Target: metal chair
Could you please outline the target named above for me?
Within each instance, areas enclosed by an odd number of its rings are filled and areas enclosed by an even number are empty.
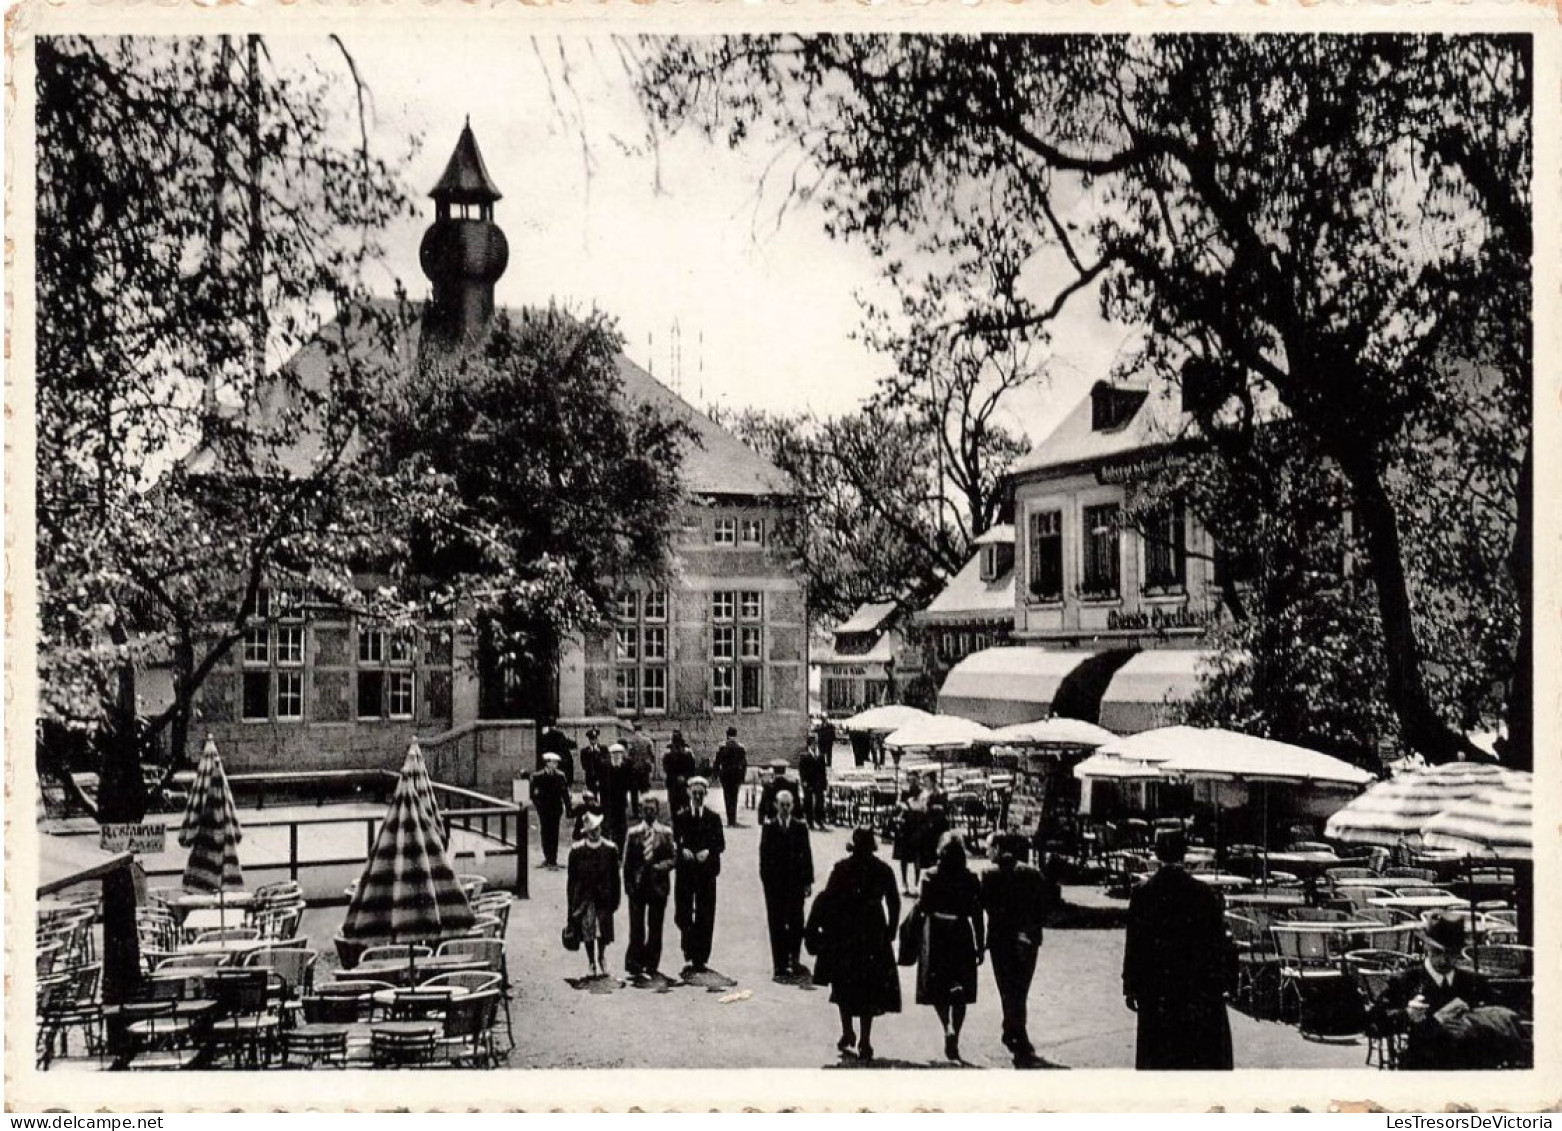
[[[481,1068],[493,1067],[499,1058],[492,1036],[502,995],[496,990],[489,990],[451,999],[444,1015],[444,1031],[439,1041],[445,1061],[455,1067],[466,1066]]]
[[[48,995],[47,1004],[39,1013],[40,1029],[49,1031],[50,1039],[42,1067],[46,1067],[57,1056],[69,1056],[69,1037],[72,1030],[81,1029],[86,1054],[101,1056],[105,1047],[104,1034],[105,1018],[100,998],[101,964],[94,963],[75,968],[63,976],[63,981],[55,983],[56,989]]]
[[[460,938],[442,941],[437,952],[441,955],[461,955],[487,964],[490,969],[501,975],[502,1003],[505,1015],[507,1041],[510,1049],[514,1049],[512,1016],[509,1003],[512,990],[508,972],[504,944],[502,940],[491,938]]]
[[[281,1062],[284,1069],[298,1066],[310,1068],[323,1064],[346,1069],[348,1061],[348,1027],[344,1024],[319,1023],[305,1025],[282,1032]]]
[[[281,1026],[279,1015],[270,1011],[271,987],[265,969],[219,969],[207,983],[207,990],[218,1003],[217,1017],[206,1030],[211,1050],[217,1056],[225,1049],[231,1052],[235,1068],[240,1065],[241,1058],[247,1058],[251,1067],[261,1067],[268,1063]]]
[[[500,990],[502,986],[502,978],[499,974],[480,971],[456,971],[436,975],[419,984],[419,990],[434,990],[450,988],[460,988],[472,993],[478,993],[490,990]]]
[[[235,941],[258,941],[261,936],[257,929],[250,927],[228,927],[205,930],[198,933],[194,941],[199,944]]]
[[[1391,951],[1361,949],[1348,951],[1344,957],[1345,967],[1358,994],[1365,1016],[1364,1032],[1367,1039],[1366,1063],[1369,1067],[1376,1063],[1379,1068],[1390,1069],[1397,1067],[1400,1042],[1400,1036],[1396,1031],[1380,1026],[1373,1017],[1375,1007],[1395,973],[1416,962],[1413,956]]]
[[[396,961],[409,962],[415,959],[429,957],[433,952],[429,946],[418,944],[388,944],[373,946],[365,949],[359,957],[359,963],[382,961]]]
[[[1309,1000],[1318,993],[1343,983],[1345,975],[1340,963],[1340,941],[1343,935],[1336,927],[1326,924],[1277,924],[1271,928],[1280,964],[1280,997],[1282,1008],[1288,991],[1296,1003],[1298,1030],[1305,1035],[1310,1032]]]
[[[373,1067],[380,1068],[428,1067],[436,1063],[439,1057],[439,1042],[443,1027],[431,1026],[409,1030],[393,1029],[377,1026],[371,1029],[371,1055]]]

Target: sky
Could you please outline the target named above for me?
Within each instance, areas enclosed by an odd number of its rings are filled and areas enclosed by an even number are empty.
[[[501,305],[531,305],[556,300],[579,309],[599,308],[617,318],[629,355],[694,404],[834,415],[852,411],[892,366],[853,337],[861,322],[856,294],[891,298],[867,249],[827,237],[817,207],[794,207],[780,215],[783,191],[761,187],[774,152],[757,148],[734,151],[688,132],[646,147],[646,119],[608,42],[571,41],[572,90],[560,85],[556,42],[462,34],[422,35],[412,52],[404,35],[386,39],[366,30],[342,38],[372,96],[371,137],[387,156],[402,152],[408,135],[421,136],[423,146],[404,171],[408,184],[422,201],[442,170],[468,116],[491,175],[504,195],[494,217],[509,238],[510,266],[496,288]],[[1124,329],[1106,324],[1081,294],[1056,328],[1048,383],[1013,398],[1007,423],[1036,442],[1043,438],[1098,378],[1104,377],[1125,341]],[[414,298],[426,298],[429,289],[416,261],[425,218],[387,234],[388,260],[368,281],[388,294],[398,277]],[[271,42],[275,55],[308,54],[346,80],[340,53],[318,41]],[[341,143],[356,142],[356,118],[340,116]]]

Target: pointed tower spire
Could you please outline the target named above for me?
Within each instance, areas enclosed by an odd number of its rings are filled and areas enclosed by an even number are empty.
[[[419,248],[422,269],[433,285],[433,298],[425,312],[423,346],[448,350],[477,342],[486,334],[494,311],[494,285],[503,274],[508,263],[508,244],[503,232],[493,220],[494,204],[502,196],[487,170],[468,118],[444,171],[430,193],[436,205],[436,215]]]

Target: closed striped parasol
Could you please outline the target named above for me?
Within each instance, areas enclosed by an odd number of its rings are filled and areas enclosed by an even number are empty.
[[[1483,856],[1503,860],[1532,860],[1533,842],[1532,775],[1508,770],[1499,783],[1488,786],[1468,798],[1454,802],[1430,820],[1424,830],[1424,843],[1429,847],[1453,850],[1472,856]]]
[[[402,778],[411,780],[414,791],[425,811],[431,831],[443,847],[445,838],[444,821],[438,805],[436,792],[418,741],[414,737],[409,745],[401,772]]]
[[[1421,836],[1431,820],[1454,803],[1474,796],[1485,788],[1500,784],[1506,771],[1489,763],[1453,762],[1405,773],[1370,788],[1331,816],[1326,826],[1325,836],[1341,841],[1391,846],[1406,838]]]
[[[450,865],[429,804],[419,794],[415,775],[403,772],[346,915],[341,934],[345,939],[405,941],[433,940],[474,926],[474,912]],[[423,765],[419,756],[414,767]]]
[[[185,889],[220,893],[227,889],[242,889],[243,877],[237,851],[242,835],[232,794],[213,738],[208,735],[178,837],[179,845],[191,849],[182,881]]]

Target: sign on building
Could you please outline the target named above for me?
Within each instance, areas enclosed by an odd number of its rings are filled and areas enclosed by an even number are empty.
[[[102,825],[100,847],[105,852],[121,852],[128,851],[143,855],[159,854],[166,850],[166,827],[159,824],[116,823]]]

